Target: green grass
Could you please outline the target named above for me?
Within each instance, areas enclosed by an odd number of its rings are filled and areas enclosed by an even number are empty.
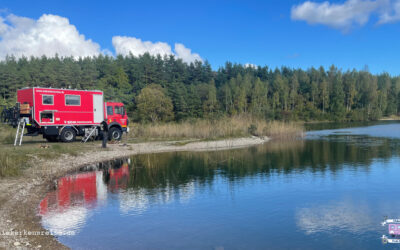
[[[215,120],[200,119],[178,122],[162,123],[140,124],[133,124],[128,140],[172,140],[193,139],[210,140],[252,136],[267,136],[272,138],[287,139],[301,137],[304,131],[303,126],[299,123],[290,123],[274,121],[267,121],[246,115],[239,115],[241,116],[226,117]]]
[[[10,127],[6,125],[0,125],[0,140],[1,144],[12,144],[14,143],[15,135],[16,130],[11,127]]]
[[[71,156],[75,156],[93,149],[93,145],[95,143],[97,147],[99,143],[95,142],[94,143],[90,142],[83,144],[78,141],[71,143],[49,143],[40,136],[34,137],[24,137],[22,145],[13,147],[16,129],[5,125],[0,125],[0,177],[17,176],[21,174],[24,169],[31,167],[35,159],[44,160],[52,160],[66,154]]]
[[[20,174],[23,169],[23,168],[28,167],[28,158],[26,155],[22,155],[8,150],[7,151],[3,150],[0,153],[0,177],[11,176],[16,176]]]

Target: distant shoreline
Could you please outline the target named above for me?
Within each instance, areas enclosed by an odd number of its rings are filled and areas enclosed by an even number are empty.
[[[379,120],[381,121],[398,121],[400,120],[400,116],[391,116],[389,117],[384,117]]]
[[[169,152],[190,151],[206,151],[225,150],[248,147],[263,144],[269,141],[270,137],[244,137],[238,138],[208,141],[170,141],[121,144],[109,144],[107,149],[102,149],[100,144],[95,144],[98,149],[97,151],[87,152],[76,156],[64,155],[53,160],[36,159],[33,163],[33,167],[26,169],[21,176],[0,179],[0,228],[6,233],[12,233],[12,236],[4,236],[0,231],[0,247],[13,248],[17,246],[29,248],[62,249],[68,249],[67,247],[58,242],[56,238],[50,235],[33,236],[23,235],[17,235],[19,232],[28,231],[34,232],[45,231],[41,225],[40,217],[37,213],[37,209],[38,205],[47,192],[55,187],[55,180],[84,166],[114,159],[127,157],[140,154]]]

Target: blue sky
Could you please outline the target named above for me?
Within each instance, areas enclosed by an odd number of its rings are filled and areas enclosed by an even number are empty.
[[[366,64],[373,73],[389,72],[394,75],[400,74],[398,63],[400,56],[400,25],[397,21],[397,0],[362,0],[330,1],[325,5],[320,1],[315,1],[306,6],[304,1],[258,1],[254,0],[242,1],[98,1],[19,1],[3,0],[0,4],[0,16],[6,19],[5,24],[12,26],[11,21],[7,21],[7,16],[11,15],[38,20],[44,14],[50,14],[68,19],[70,24],[76,27],[78,32],[99,45],[101,51],[109,51],[116,54],[111,38],[116,36],[137,38],[142,41],[161,42],[169,44],[173,51],[175,43],[179,43],[209,62],[215,70],[227,61],[246,64],[266,65],[273,68],[283,66],[302,68],[336,65],[344,70],[356,68],[361,70]],[[339,15],[330,15],[330,10],[336,10]],[[5,42],[6,38],[0,33],[0,38]],[[295,14],[293,8],[297,8]]]

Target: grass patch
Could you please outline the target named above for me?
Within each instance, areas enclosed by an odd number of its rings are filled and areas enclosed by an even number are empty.
[[[15,137],[16,129],[14,129],[10,126],[2,125],[0,127],[0,138],[1,144],[13,144],[14,142]]]
[[[7,125],[0,125],[0,177],[13,176],[17,176],[25,169],[32,166],[34,159],[50,160],[55,159],[63,155],[75,156],[93,149],[92,143],[83,144],[78,141],[73,143],[49,143],[40,136],[34,137],[24,137],[22,146],[13,147],[15,137],[16,129],[13,128]]]
[[[288,123],[275,121],[271,122],[244,115],[239,116],[229,117],[214,120],[199,119],[181,122],[162,123],[154,124],[133,124],[133,133],[129,133],[130,139],[151,139],[155,138],[160,139],[200,139],[204,140],[221,138],[244,137],[253,135],[256,136],[266,136],[274,138],[279,138],[288,139],[302,136],[304,131],[303,126],[297,123]]]
[[[393,115],[385,117],[384,117],[379,120],[381,120],[385,121],[386,120],[390,120],[388,121],[393,120],[400,120],[400,116],[398,115]]]
[[[0,177],[13,176],[19,175],[21,171],[29,167],[33,164],[32,160],[36,159],[47,160],[52,160],[64,155],[76,156],[91,149],[89,147],[78,142],[65,144],[63,143],[41,143],[31,142],[15,147],[12,145],[0,145]]]
[[[17,153],[8,151],[1,150],[3,151],[0,151],[0,177],[11,176],[16,176],[20,174],[22,169],[27,166],[28,158],[26,155],[21,155]]]

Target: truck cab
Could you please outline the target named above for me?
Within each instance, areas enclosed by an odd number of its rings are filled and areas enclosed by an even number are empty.
[[[129,132],[128,124],[129,122],[125,107],[123,103],[117,102],[106,102],[105,105],[105,113],[104,117],[106,118],[108,126],[109,131],[108,134],[110,140],[120,140],[123,132]]]

